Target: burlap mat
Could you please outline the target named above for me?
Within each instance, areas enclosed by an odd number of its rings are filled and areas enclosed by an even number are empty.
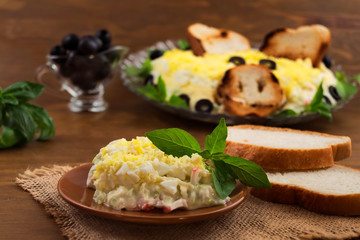
[[[322,238],[333,239],[352,238],[360,236],[360,217],[342,217],[330,216],[313,213],[296,206],[268,203],[251,196],[235,210],[221,217],[211,220],[196,223],[169,225],[139,225],[104,219],[87,214],[67,204],[57,192],[57,182],[63,174],[72,168],[68,166],[54,166],[50,168],[43,167],[32,171],[28,170],[18,176],[16,183],[31,194],[35,199],[45,206],[46,211],[52,215],[62,231],[63,235],[71,239],[149,239],[153,240],[162,239],[275,239],[305,239]]]

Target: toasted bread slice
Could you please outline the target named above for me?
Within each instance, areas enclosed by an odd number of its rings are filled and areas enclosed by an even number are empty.
[[[248,39],[242,35],[233,31],[228,30],[224,29],[219,29],[212,27],[199,23],[194,23],[188,27],[187,32],[187,37],[191,47],[195,55],[200,56],[204,55],[204,53],[225,53],[231,51],[246,50],[250,49],[250,45]]]
[[[295,60],[299,58],[303,59],[310,58],[314,67],[318,67],[322,60],[329,46],[330,42],[330,33],[329,29],[322,25],[318,25],[302,26],[296,29],[286,28],[281,29],[277,29],[271,32],[266,35],[262,46],[260,48],[261,51],[268,55],[276,57],[283,57]]]
[[[217,101],[223,104],[226,112],[232,115],[240,116],[253,115],[260,116],[260,117],[269,115],[279,108],[283,104],[285,97],[282,89],[277,79],[267,67],[258,65],[241,65],[228,70],[223,78],[222,83],[218,86],[217,93]]]
[[[264,200],[278,203],[297,204],[311,211],[327,214],[352,216],[356,215],[360,215],[360,170],[337,164],[333,166],[325,169],[296,172],[276,173],[268,172],[267,175],[272,187],[267,189],[261,188],[255,188],[251,189],[251,194]]]
[[[324,168],[333,166],[334,162],[348,158],[351,154],[351,138],[344,136],[338,136],[309,131],[296,130],[284,128],[268,127],[249,125],[240,125],[228,128],[228,134],[225,152],[230,155],[244,158],[254,162],[266,170],[273,171],[286,171],[303,170]]]

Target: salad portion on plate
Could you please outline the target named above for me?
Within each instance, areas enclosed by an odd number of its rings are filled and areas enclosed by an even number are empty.
[[[122,78],[126,78],[125,84],[139,94],[158,103],[168,111],[170,106],[181,112],[186,109],[190,117],[197,114],[202,117],[210,116],[226,116],[227,120],[231,118],[259,119],[263,118],[272,119],[284,117],[301,117],[311,115],[321,115],[331,119],[331,110],[342,105],[358,91],[356,85],[347,78],[344,73],[330,71],[332,61],[326,54],[330,41],[330,32],[325,26],[319,25],[302,26],[296,29],[285,28],[272,31],[266,35],[260,49],[252,48],[247,38],[240,34],[230,30],[213,28],[196,22],[187,28],[187,37],[188,41],[180,40],[176,43],[172,41],[160,43],[144,52],[137,54],[131,55],[124,61]]]
[[[93,161],[93,165],[88,173],[87,186],[96,189],[93,198],[97,204],[103,204],[116,210],[149,211],[157,208],[162,209],[165,214],[178,209],[190,210],[215,206],[224,206],[232,199],[228,196],[236,189],[239,182],[246,186],[267,188],[271,187],[266,174],[261,167],[250,161],[241,158],[228,155],[223,152],[226,146],[227,128],[223,118],[212,133],[206,137],[205,150],[201,149],[197,140],[184,130],[174,128],[154,130],[146,133],[146,137],[138,137],[129,141],[122,139],[114,141],[102,148]]]

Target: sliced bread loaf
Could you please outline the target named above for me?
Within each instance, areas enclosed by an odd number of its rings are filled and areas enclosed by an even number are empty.
[[[194,23],[188,27],[187,32],[187,37],[191,47],[195,55],[200,56],[204,55],[204,53],[225,53],[231,51],[246,50],[250,49],[250,45],[248,39],[242,35],[236,32],[224,29],[220,29],[212,27],[199,23]]]
[[[296,29],[287,28],[277,29],[267,34],[265,37],[263,44],[260,49],[263,52],[269,55],[277,57],[285,57],[294,60],[301,58],[301,59],[310,58],[312,62],[314,67],[317,67],[322,60],[329,46],[330,42],[330,31],[326,27],[322,25],[316,24],[317,25],[303,26]]]
[[[252,188],[250,192],[253,195],[264,200],[278,203],[297,204],[311,211],[327,214],[352,216],[355,215],[360,215],[360,170],[337,164],[333,166],[325,169],[296,172],[276,173],[267,172],[267,175],[272,186],[270,189],[259,188]]]
[[[295,130],[284,128],[268,127],[248,125],[240,125],[228,128],[228,134],[225,152],[230,155],[244,158],[256,163],[266,170],[288,171],[314,169],[329,167],[334,165],[334,161],[338,161],[350,157],[351,153],[351,138],[344,136],[338,136],[308,131]]]
[[[285,99],[285,96],[281,87],[277,79],[267,67],[258,65],[241,65],[233,68],[227,71],[220,84],[217,89],[217,94],[216,98],[218,102],[223,104],[226,112],[232,115],[240,116],[244,116],[252,114],[258,116],[268,116],[282,105]]]

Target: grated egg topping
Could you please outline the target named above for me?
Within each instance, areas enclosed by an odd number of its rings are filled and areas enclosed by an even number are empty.
[[[94,165],[91,168],[88,176],[87,185],[96,189],[94,196],[94,200],[98,203],[107,205],[117,209],[140,210],[150,210],[154,208],[161,208],[166,212],[179,208],[191,209],[224,204],[230,199],[220,199],[212,185],[211,176],[210,172],[206,169],[202,157],[195,153],[191,157],[185,156],[179,158],[166,154],[153,145],[151,141],[145,137],[138,137],[129,141],[122,139],[116,140],[103,147],[93,160]]]
[[[272,71],[278,79],[280,84],[284,91],[287,101],[285,105],[282,109],[291,109],[299,113],[303,111],[306,105],[310,103],[320,83],[323,82],[324,94],[329,96],[333,105],[336,103],[327,90],[329,86],[336,84],[337,80],[332,71],[327,68],[322,62],[318,68],[314,68],[310,59],[298,59],[295,61],[285,58],[277,58],[269,56],[255,49],[217,54],[206,54],[200,57],[193,54],[192,51],[185,51],[177,49],[173,49],[165,52],[163,56],[152,61],[153,70],[151,71],[156,82],[160,74],[167,85],[167,96],[185,94],[190,95],[190,109],[194,109],[196,102],[201,99],[208,99],[215,102],[215,97],[216,89],[226,71],[231,68],[235,67],[235,63],[229,62],[230,57],[239,56],[245,59],[246,64],[253,64],[258,65],[261,59],[270,59],[276,63],[276,69]],[[218,106],[214,110],[220,113],[224,110]]]

